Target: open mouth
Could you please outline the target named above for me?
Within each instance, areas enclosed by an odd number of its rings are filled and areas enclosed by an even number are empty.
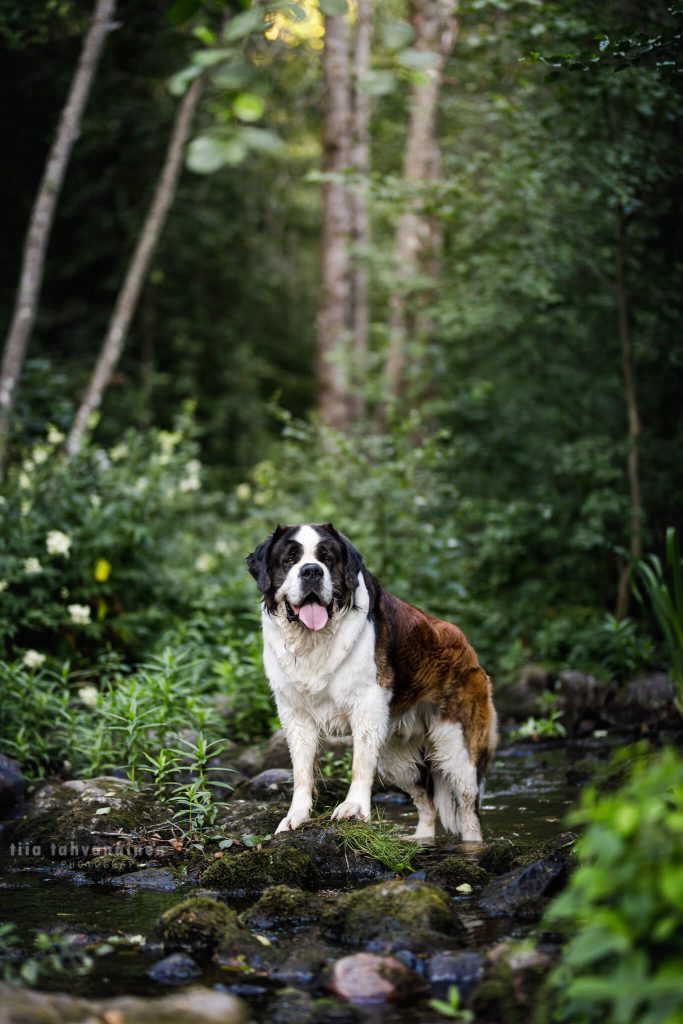
[[[308,630],[319,631],[325,627],[333,611],[332,603],[327,608],[320,603],[317,596],[313,594],[309,594],[300,606],[293,605],[285,598],[288,621],[300,621]]]

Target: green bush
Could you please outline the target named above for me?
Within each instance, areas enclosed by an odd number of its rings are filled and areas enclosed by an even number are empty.
[[[683,962],[683,760],[675,750],[667,749],[653,760],[639,757],[627,783],[615,793],[600,797],[592,786],[583,792],[580,808],[571,815],[570,824],[586,827],[576,847],[578,864],[567,889],[548,907],[546,924],[565,927],[569,936],[560,964],[551,979],[556,1019],[582,1024],[600,1020],[604,1024],[678,1024],[683,1018],[683,990],[680,967]]]

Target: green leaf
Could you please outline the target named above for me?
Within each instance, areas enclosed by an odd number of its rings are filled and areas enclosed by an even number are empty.
[[[348,10],[347,0],[319,0],[319,6],[322,12],[327,16],[342,16],[347,14]]]
[[[239,130],[239,137],[245,145],[254,150],[275,156],[281,155],[284,150],[284,143],[275,133],[266,129],[246,127]]]
[[[406,22],[402,21],[393,21],[384,26],[382,33],[382,40],[385,46],[392,50],[398,50],[405,47],[409,47],[413,40],[414,34],[412,27]]]
[[[201,69],[197,66],[191,66],[181,70],[171,77],[168,84],[169,90],[171,94],[178,97],[184,95],[190,83],[201,73]]]
[[[224,40],[228,42],[234,42],[242,39],[254,32],[264,28],[263,12],[256,7],[238,14],[232,18],[228,24],[224,34]]]
[[[246,146],[236,145],[236,139],[222,140],[209,135],[196,137],[188,147],[186,162],[188,168],[196,173],[205,174],[213,173],[227,164],[237,164],[246,156]]]
[[[263,98],[253,93],[242,93],[237,96],[233,102],[233,110],[236,116],[241,120],[250,122],[259,120],[263,115],[265,104]]]
[[[173,26],[177,27],[188,21],[197,14],[201,5],[201,0],[176,0],[166,14],[167,21]]]
[[[432,51],[408,48],[397,54],[397,60],[403,66],[410,69],[421,70],[429,69],[437,66],[440,62],[440,58],[438,54]]]
[[[396,81],[394,74],[390,71],[380,70],[369,70],[359,77],[359,85],[361,90],[368,95],[380,96],[389,94],[395,89]]]

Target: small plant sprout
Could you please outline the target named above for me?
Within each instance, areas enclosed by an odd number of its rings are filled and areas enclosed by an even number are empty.
[[[463,1022],[470,1022],[474,1021],[474,1012],[461,1008],[461,998],[457,986],[453,985],[449,987],[446,1000],[434,998],[429,1001],[429,1007],[446,1018]]]

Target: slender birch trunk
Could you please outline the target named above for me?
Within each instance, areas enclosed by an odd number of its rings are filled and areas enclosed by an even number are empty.
[[[44,271],[46,253],[57,204],[73,147],[79,135],[82,118],[90,93],[107,34],[111,29],[117,0],[97,0],[90,26],[84,40],[79,60],[66,102],[62,110],[56,134],[49,153],[34,204],[24,245],[20,277],[12,320],[5,343],[0,374],[0,470],[4,464],[11,421],[18,385],[37,311]]]
[[[632,561],[641,557],[643,552],[642,531],[643,510],[641,493],[639,460],[640,420],[636,384],[636,371],[629,315],[629,305],[626,269],[628,250],[627,228],[623,207],[618,203],[615,212],[615,288],[617,319],[621,358],[621,366],[628,426],[627,433],[627,471],[629,494],[629,516],[628,523],[629,549]],[[621,620],[629,613],[631,565],[623,563],[620,567],[615,615]]]
[[[404,178],[409,184],[433,180],[440,171],[440,151],[436,133],[436,118],[444,70],[455,41],[457,30],[455,18],[458,0],[410,0],[410,19],[414,32],[414,46],[416,50],[428,51],[436,55],[436,62],[426,73],[426,82],[411,86],[412,96],[404,165]],[[424,213],[419,199],[409,201],[399,220],[395,243],[396,285],[389,301],[389,343],[385,364],[385,383],[388,396],[395,398],[401,393],[406,366],[409,324],[407,295],[411,280],[421,268],[426,270],[434,257],[435,240],[434,225]]]
[[[344,430],[349,424],[349,341],[351,336],[350,309],[350,268],[349,245],[351,233],[351,206],[349,192],[345,184],[339,181],[328,181],[323,184],[322,212],[321,286],[317,319],[317,342],[316,365],[320,414],[323,424]],[[325,33],[322,60],[324,87],[323,171],[340,175],[349,167],[351,122],[348,24],[346,17],[334,15],[325,17]]]
[[[352,239],[354,251],[351,272],[351,320],[353,336],[352,343],[352,381],[350,409],[352,419],[357,420],[363,417],[366,407],[365,392],[367,369],[369,314],[369,279],[367,261],[367,253],[370,241],[369,202],[368,192],[370,165],[370,104],[368,96],[361,87],[362,78],[370,68],[371,52],[372,8],[371,0],[357,0],[357,11],[353,61],[354,73],[351,164],[355,175],[355,183],[351,198]]]
[[[177,110],[162,170],[158,180],[154,195],[122,287],[119,293],[97,363],[74,420],[66,445],[67,456],[71,458],[79,451],[90,417],[98,408],[120,358],[131,322],[136,310],[140,294],[148,272],[150,263],[173,201],[181,169],[184,149],[190,130],[192,120],[202,89],[202,80],[198,77],[189,87]]]

